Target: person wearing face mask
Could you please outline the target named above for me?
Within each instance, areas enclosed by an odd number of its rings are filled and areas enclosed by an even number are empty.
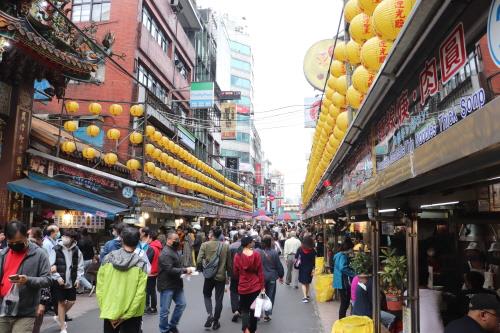
[[[192,273],[192,269],[182,267],[182,259],[179,252],[180,242],[178,234],[172,231],[167,236],[166,246],[163,248],[159,258],[159,271],[157,281],[157,288],[160,293],[160,318],[159,325],[160,333],[179,333],[177,327],[184,311],[186,307],[186,300],[184,294],[182,277],[180,275]],[[172,301],[175,303],[175,308],[169,320],[169,314]]]
[[[79,282],[84,272],[84,262],[83,255],[76,244],[78,240],[79,236],[76,230],[68,229],[64,232],[58,245],[53,248],[56,254],[54,264],[55,268],[55,272],[52,279],[56,281],[57,285],[52,291],[52,295],[58,304],[58,315],[53,317],[54,321],[59,325],[62,333],[67,333],[67,325],[65,319],[65,315],[73,306],[76,300],[76,290],[79,286]]]
[[[114,238],[113,239],[106,242],[100,254],[100,262],[102,263],[105,256],[111,252],[115,250],[117,250],[121,248],[121,241],[120,234],[123,229],[124,229],[125,225],[122,223],[115,223],[112,228],[112,234]]]
[[[18,289],[19,293],[19,299],[17,307],[17,311],[13,311],[0,318],[0,332],[5,333],[31,333],[34,325],[37,309],[40,302],[40,289],[48,287],[51,283],[50,272],[50,266],[48,258],[43,249],[36,245],[28,241],[27,228],[22,222],[14,221],[7,224],[5,231],[8,247],[0,251],[0,301],[9,295],[15,285]],[[8,311],[8,309],[3,309],[3,311]]]

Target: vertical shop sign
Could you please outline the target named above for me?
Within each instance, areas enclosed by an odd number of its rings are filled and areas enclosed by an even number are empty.
[[[440,56],[441,78],[443,84],[447,83],[465,64],[467,60],[463,23],[459,23],[456,27],[447,37],[440,46],[439,52]]]
[[[222,110],[221,129],[221,138],[224,140],[236,140],[236,105],[233,103],[223,103],[221,106]]]
[[[215,97],[214,92],[214,82],[192,82],[190,92],[190,108],[195,109],[212,108],[213,106]]]

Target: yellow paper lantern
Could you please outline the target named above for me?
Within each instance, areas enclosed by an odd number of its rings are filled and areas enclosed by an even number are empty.
[[[160,177],[161,180],[165,182],[167,181],[168,176],[168,172],[165,170],[161,170]]]
[[[332,97],[332,96],[334,92],[334,90],[327,86],[325,90],[325,97],[326,99],[330,99],[331,101]]]
[[[177,185],[179,181],[180,177],[179,179],[179,176],[174,175],[172,181],[171,185],[172,184],[173,185]]]
[[[69,120],[64,123],[64,129],[68,132],[73,132],[77,130],[78,128],[78,123],[75,121],[73,121]]]
[[[334,105],[331,105],[329,109],[329,115],[334,119],[336,119],[338,115],[339,115],[341,111],[342,113],[342,109],[341,109]]]
[[[367,40],[376,35],[375,34],[372,23],[371,16],[369,16],[364,13],[360,13],[353,18],[351,22],[349,27],[349,31],[351,38],[359,44],[363,44]]]
[[[140,162],[138,160],[134,159],[129,159],[126,164],[127,168],[131,171],[134,171],[139,169],[140,167]]]
[[[142,143],[143,139],[143,137],[141,133],[137,132],[132,132],[130,135],[129,139],[132,144],[138,144]]]
[[[152,156],[153,153],[155,149],[155,146],[152,144],[149,143],[145,145],[145,153],[150,156]]]
[[[167,150],[168,150],[172,152],[173,152],[175,145],[175,143],[174,142],[170,140],[167,145]]]
[[[327,82],[327,87],[331,88],[329,89],[334,89],[335,85],[335,80],[336,78],[332,75],[330,75]]]
[[[334,51],[334,59],[339,61],[344,62],[347,60],[346,46],[343,40],[337,40],[336,45]]]
[[[117,140],[119,139],[121,134],[119,130],[114,128],[112,128],[108,130],[106,134],[108,139],[113,140]]]
[[[333,133],[335,137],[336,138],[340,141],[341,141],[345,134],[345,132],[339,129],[338,126],[335,126],[334,131],[333,129]]]
[[[104,155],[104,159],[103,159],[106,165],[111,166],[116,164],[118,160],[118,158],[116,154],[114,153],[108,153]]]
[[[384,40],[378,37],[373,37],[364,43],[361,49],[361,62],[365,68],[371,71],[376,72],[378,71],[384,62],[392,47],[392,42]]]
[[[335,92],[332,99],[334,105],[339,108],[345,108],[346,104],[346,100],[345,96],[337,92]]]
[[[141,117],[144,113],[144,107],[141,105],[133,105],[130,109],[130,114],[135,117]]]
[[[175,144],[173,149],[173,153],[177,155],[178,155],[180,148],[180,146],[176,144]]]
[[[158,143],[160,143],[163,136],[161,132],[157,131],[155,131],[153,135],[152,139]]]
[[[364,95],[362,94],[351,85],[348,89],[347,92],[346,96],[347,102],[351,107],[355,109],[359,109],[363,101],[364,97]]]
[[[155,127],[151,126],[152,125],[147,125],[146,128],[145,132],[147,137],[151,139],[154,134],[156,130]]]
[[[354,41],[355,40],[350,40],[346,45],[347,61],[352,65],[356,65],[360,63],[360,55],[361,45]]]
[[[167,183],[172,184],[174,176],[172,173],[168,173],[167,177],[166,179]]]
[[[357,0],[358,4],[358,5],[362,11],[366,14],[371,16],[377,6],[382,0]]]
[[[151,157],[155,159],[159,159],[161,155],[162,151],[159,149],[157,148],[156,147],[152,153]]]
[[[62,143],[61,147],[63,152],[70,154],[74,152],[76,150],[76,146],[75,142],[71,141],[66,141]]]
[[[155,167],[153,172],[153,176],[157,179],[161,179],[161,173],[162,169],[158,167]]]
[[[123,111],[123,109],[121,105],[117,104],[112,104],[109,109],[110,114],[112,114],[114,116],[119,116]]]
[[[166,164],[171,167],[173,167],[174,159],[172,156],[168,156],[167,161],[166,159]]]
[[[155,165],[153,162],[147,162],[145,165],[145,169],[148,174],[153,174],[156,166]]]
[[[354,17],[360,13],[361,13],[361,9],[358,5],[358,4],[357,0],[349,0],[346,4],[344,8],[344,15],[345,21],[349,23]]]
[[[102,106],[98,103],[90,103],[88,108],[90,113],[94,115],[98,115],[100,114],[102,110]]]
[[[354,71],[352,77],[352,83],[354,88],[363,94],[366,94],[371,86],[375,78],[375,73],[368,71],[363,65],[359,65]]]
[[[335,82],[335,88],[337,92],[343,95],[347,94],[346,93],[347,87],[347,80],[346,75],[341,75],[343,76],[338,77]]]
[[[328,145],[329,146],[334,148],[338,148],[340,144],[340,140],[334,136],[336,135],[332,133],[329,138]]]
[[[322,102],[322,108],[324,108],[328,109],[331,104],[332,106],[332,100],[325,98],[324,98]]]
[[[169,155],[163,152],[161,152],[160,159],[160,161],[166,165],[168,160]]]
[[[165,136],[164,135],[160,141],[161,146],[165,148],[166,149],[167,149],[169,140],[168,137]]]
[[[409,15],[416,0],[383,0],[375,9],[373,13],[373,26],[376,33],[384,39],[391,41],[395,40]]]
[[[70,113],[74,113],[79,111],[79,104],[75,101],[67,101],[65,105],[66,111]]]
[[[83,157],[90,160],[94,159],[96,155],[96,151],[95,149],[91,147],[86,147],[88,148],[84,148],[82,152]]]
[[[345,132],[347,129],[349,125],[348,112],[343,112],[339,114],[336,119],[336,124],[337,126],[340,130]]]
[[[346,68],[344,63],[340,61],[336,60],[333,60],[330,69],[330,74],[334,76],[334,77],[338,77],[346,74]]]
[[[100,128],[98,126],[94,125],[90,125],[86,128],[86,132],[88,136],[92,137],[96,137],[98,136],[100,132]]]

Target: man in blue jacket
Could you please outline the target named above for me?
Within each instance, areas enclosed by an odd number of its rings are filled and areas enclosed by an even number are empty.
[[[106,242],[100,254],[100,262],[102,263],[106,255],[115,250],[117,250],[121,248],[122,247],[121,243],[121,239],[120,235],[125,225],[122,223],[117,223],[113,225],[113,229],[112,233],[114,237],[115,238]]]

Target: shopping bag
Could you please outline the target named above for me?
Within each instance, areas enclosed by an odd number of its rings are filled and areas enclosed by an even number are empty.
[[[263,298],[259,296],[255,301],[254,317],[259,318],[262,316],[263,310],[264,299]]]
[[[4,316],[13,317],[17,316],[19,304],[19,288],[17,284],[12,284],[11,288],[7,294],[2,300],[0,306],[0,317],[6,317]]]
[[[316,301],[319,302],[327,302],[333,299],[334,292],[333,285],[333,274],[321,274],[315,276],[314,284]]]
[[[316,257],[315,260],[315,275],[319,275],[323,273],[324,267],[324,257]]]
[[[365,316],[350,316],[339,320],[335,322],[332,328],[331,333],[374,333],[374,328],[373,321],[369,317]]]
[[[272,302],[269,297],[265,294],[264,295],[263,310],[266,311],[271,311],[273,306]]]

